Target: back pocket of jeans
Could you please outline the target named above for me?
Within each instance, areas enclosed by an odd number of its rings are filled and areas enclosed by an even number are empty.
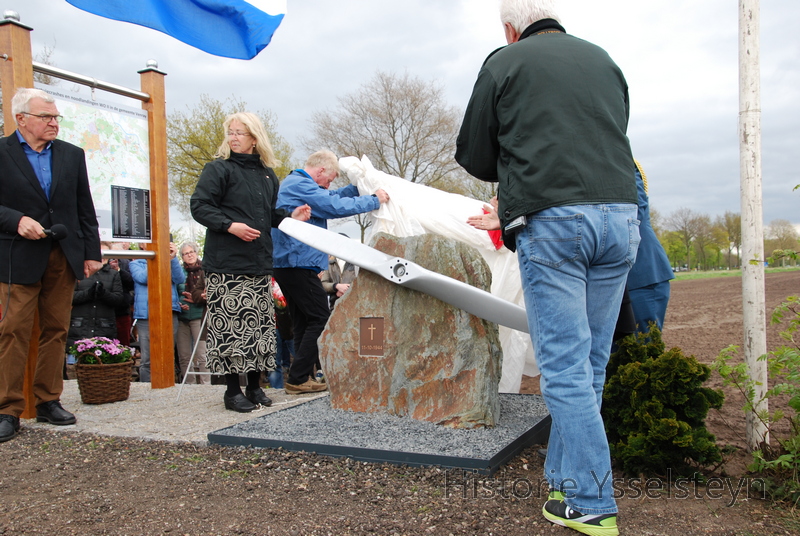
[[[533,262],[557,268],[566,263],[574,261],[579,257],[580,251],[581,233],[583,218],[583,214],[574,214],[569,216],[559,217],[547,217],[539,218],[533,217],[529,227],[530,242],[529,247],[529,259]]]

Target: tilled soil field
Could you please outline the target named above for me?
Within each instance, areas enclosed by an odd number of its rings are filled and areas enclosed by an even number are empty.
[[[541,484],[542,463],[534,448],[529,448],[491,478],[440,469],[373,464],[284,451],[193,445],[106,437],[27,428],[16,439],[0,445],[0,534],[5,535],[382,535],[449,535],[468,534],[569,536],[573,531],[552,525],[541,517],[546,490]],[[709,415],[708,426],[722,444],[739,448],[706,486],[691,487],[686,493],[663,485],[658,489],[629,478],[621,487],[619,526],[624,535],[797,535],[800,531],[797,515],[748,495],[745,469],[744,422],[740,398],[728,391],[724,408]],[[721,349],[742,340],[741,279],[736,277],[674,282],[664,335],[668,347],[677,346],[708,364]],[[770,311],[787,296],[800,293],[800,271],[767,275],[767,303]],[[769,347],[781,344],[777,328],[769,328]],[[538,382],[527,377],[523,392],[535,392]],[[710,386],[721,386],[721,380],[714,375]]]

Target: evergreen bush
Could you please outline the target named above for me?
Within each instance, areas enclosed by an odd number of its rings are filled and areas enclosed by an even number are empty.
[[[618,342],[618,350],[612,354],[609,362],[603,400],[603,413],[612,457],[620,462],[624,471],[631,474],[666,475],[670,469],[672,475],[690,476],[700,468],[721,462],[722,457],[714,436],[705,428],[705,418],[710,408],[721,408],[724,398],[722,391],[701,387],[710,376],[710,367],[698,362],[693,356],[685,356],[678,347],[666,351],[658,327],[652,324],[649,333],[630,335]]]

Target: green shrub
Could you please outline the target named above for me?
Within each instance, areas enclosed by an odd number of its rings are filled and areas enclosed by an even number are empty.
[[[772,385],[761,398],[756,399],[756,382],[750,376],[745,362],[731,363],[737,352],[738,347],[732,346],[723,350],[717,358],[714,366],[724,380],[724,384],[734,386],[745,396],[744,411],[764,424],[767,435],[776,439],[777,447],[771,446],[765,437],[760,440],[761,447],[753,452],[753,463],[747,468],[763,476],[764,490],[774,500],[800,504],[800,341],[795,341],[795,335],[800,327],[800,302],[796,296],[790,296],[774,311],[770,322],[774,325],[788,320],[788,326],[780,335],[788,344],[759,357],[759,361],[766,361],[768,375]],[[790,426],[788,434],[777,436],[775,424],[787,418]],[[791,414],[787,415],[784,407],[775,407],[778,395],[784,395]],[[765,400],[772,411],[759,409]]]
[[[704,422],[709,409],[721,407],[724,397],[723,392],[701,387],[710,376],[710,368],[700,363],[693,356],[685,357],[679,347],[666,351],[660,332],[655,325],[651,325],[650,333],[631,335],[618,342],[618,350],[610,357],[603,400],[603,412],[612,457],[619,461],[625,473],[665,475],[669,469],[673,475],[692,475],[697,469],[721,462],[722,458],[714,437],[706,428]]]

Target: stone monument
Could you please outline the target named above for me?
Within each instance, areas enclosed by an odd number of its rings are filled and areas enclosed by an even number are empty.
[[[404,288],[366,270],[361,270],[350,290],[338,301],[320,340],[320,358],[329,386],[332,407],[360,412],[381,412],[428,421],[454,428],[471,428],[495,425],[499,417],[499,401],[498,386],[503,365],[497,326],[423,293]],[[386,254],[411,260],[423,267],[488,291],[491,284],[491,271],[479,253],[471,247],[453,240],[430,234],[405,238],[379,233],[373,237],[370,246]]]

